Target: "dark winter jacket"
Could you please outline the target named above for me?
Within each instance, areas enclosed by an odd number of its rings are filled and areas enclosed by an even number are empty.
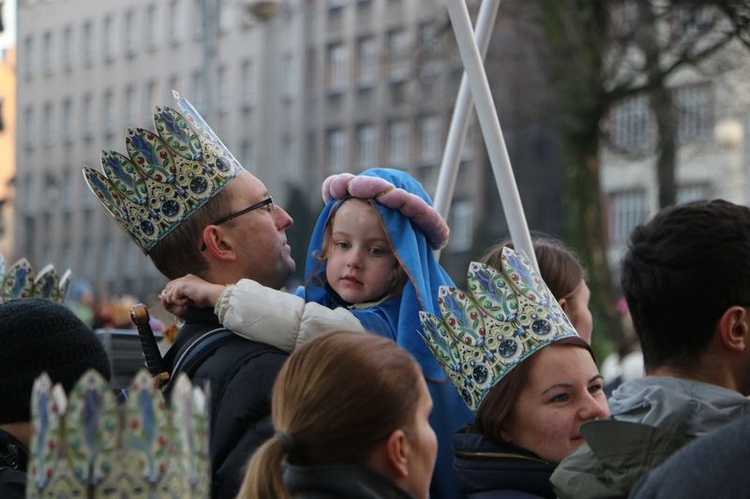
[[[315,466],[294,466],[290,465],[285,470],[283,480],[293,499],[332,499],[336,498],[349,499],[413,499],[413,496],[386,478],[374,471],[364,467],[345,465]]]
[[[273,432],[270,422],[270,402],[273,383],[286,357],[284,353],[273,347],[231,335],[223,344],[198,365],[190,379],[198,386],[210,384],[211,413],[210,451],[212,474],[212,495],[213,499],[234,498],[242,482],[244,468],[250,456]],[[203,334],[221,326],[211,309],[190,309],[185,318],[185,324],[178,333],[175,343],[164,359],[170,370],[181,352]]]
[[[534,498],[554,498],[555,494],[549,481],[550,476],[556,466],[543,460],[533,453],[510,445],[497,443],[483,435],[472,432],[470,428],[465,428],[454,434],[455,452],[454,468],[459,486],[468,499],[487,499],[496,498],[511,499]]]
[[[24,499],[26,486],[27,474],[26,472],[29,454],[27,447],[10,434],[0,429],[0,498],[7,499]]]

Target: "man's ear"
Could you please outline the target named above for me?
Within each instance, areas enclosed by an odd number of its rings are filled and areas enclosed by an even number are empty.
[[[409,451],[408,446],[408,441],[403,430],[398,429],[393,432],[387,440],[385,449],[385,453],[388,467],[390,468],[397,478],[404,478],[409,475],[408,458]]]
[[[727,349],[737,352],[744,352],[750,345],[750,327],[748,323],[750,316],[746,308],[739,306],[731,306],[722,315],[719,321],[719,332],[722,343]]]
[[[204,252],[208,252],[216,259],[224,261],[234,261],[237,257],[231,242],[226,236],[223,230],[218,225],[209,225],[204,228],[202,233],[203,245],[205,245]]]

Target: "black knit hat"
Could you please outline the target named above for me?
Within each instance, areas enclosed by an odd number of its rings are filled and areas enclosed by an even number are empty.
[[[35,380],[42,372],[47,372],[53,383],[61,383],[67,393],[86,370],[94,368],[109,380],[110,376],[110,363],[104,347],[93,331],[66,307],[41,298],[27,298],[14,300],[0,305],[0,424],[30,421],[30,403],[32,388]]]

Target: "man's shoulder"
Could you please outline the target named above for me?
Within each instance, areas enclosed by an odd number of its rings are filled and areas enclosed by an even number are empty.
[[[646,473],[657,466],[665,459],[693,439],[690,435],[672,433],[644,424],[611,420],[601,420],[587,423],[582,426],[581,432],[587,442],[562,461],[551,477],[551,481],[560,498],[592,498],[626,496],[635,483]]]

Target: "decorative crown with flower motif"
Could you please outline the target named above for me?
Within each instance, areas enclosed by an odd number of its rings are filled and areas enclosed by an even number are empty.
[[[167,408],[161,393],[154,385],[151,377],[144,369],[133,379],[125,404],[120,404],[104,379],[92,369],[82,377],[67,397],[60,385],[53,385],[45,373],[35,383],[32,396],[32,430],[27,480],[27,498],[55,497],[61,499],[92,497],[202,498],[210,497],[210,468],[208,450],[208,419],[206,398],[201,390],[192,386],[184,374],[178,379],[171,398],[171,410]]]
[[[60,276],[51,263],[44,267],[36,274],[27,259],[21,258],[7,268],[4,257],[0,254],[0,276],[2,276],[2,283],[0,289],[0,304],[14,299],[36,297],[45,298],[57,303],[61,303],[65,300],[69,288],[71,273],[70,268]]]
[[[138,128],[128,128],[126,140],[127,155],[105,149],[101,154],[101,166],[104,173],[85,166],[83,172],[87,184],[109,212],[147,254],[157,243],[215,195],[243,169],[240,164],[189,102],[177,92],[172,91],[181,113],[169,107],[156,106],[154,117],[155,131]]]
[[[504,248],[501,257],[501,269],[497,270],[483,263],[471,262],[467,274],[468,292],[452,287],[440,287],[438,300],[442,319],[426,312],[420,312],[424,340],[470,409],[475,412],[488,393],[507,373],[541,348],[561,339],[578,336],[573,326],[540,276],[527,259],[510,248]]]

